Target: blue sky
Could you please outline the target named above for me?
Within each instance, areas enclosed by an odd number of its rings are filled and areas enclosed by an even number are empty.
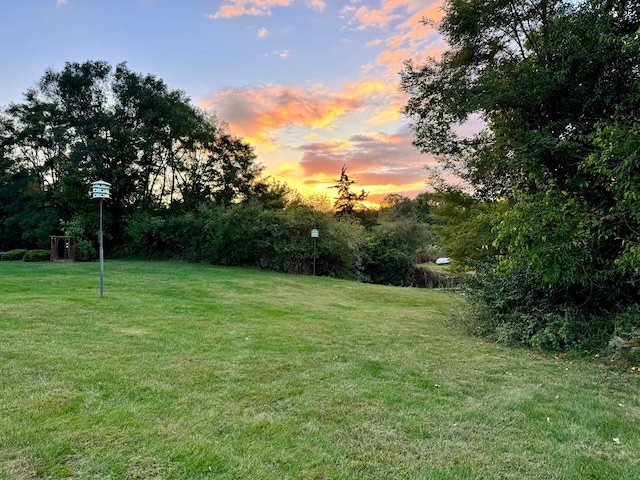
[[[213,112],[255,148],[259,162],[266,166],[265,174],[283,180],[304,194],[325,193],[338,176],[344,163],[351,177],[377,201],[390,192],[414,196],[427,188],[424,165],[432,161],[412,148],[409,122],[398,112],[406,100],[398,90],[399,72],[405,59],[412,58],[418,62],[441,53],[443,46],[438,36],[419,21],[422,17],[440,18],[441,12],[438,0],[161,0],[18,0],[3,2],[3,27],[0,31],[0,106],[21,101],[23,93],[37,82],[47,68],[62,69],[65,63],[104,59],[114,66],[124,60],[133,71],[158,76],[173,89],[183,90],[196,105]]]

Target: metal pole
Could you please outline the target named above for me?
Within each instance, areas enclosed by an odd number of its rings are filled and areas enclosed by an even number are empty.
[[[103,230],[102,219],[102,205],[104,201],[100,200],[100,220],[99,243],[99,249],[100,271],[100,297],[104,297],[104,260],[103,239],[103,233],[102,228]]]
[[[313,240],[314,248],[313,255],[314,259],[313,268],[313,276],[316,276],[316,239],[314,236]]]

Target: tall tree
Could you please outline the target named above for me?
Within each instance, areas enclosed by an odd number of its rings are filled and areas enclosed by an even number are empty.
[[[46,242],[48,234],[54,233],[59,219],[79,221],[89,227],[95,220],[95,209],[86,199],[90,183],[100,178],[112,184],[112,200],[106,230],[118,238],[123,225],[121,221],[133,212],[167,210],[196,211],[201,202],[219,201],[228,204],[251,196],[262,170],[251,147],[228,132],[225,125],[193,106],[183,92],[169,89],[163,81],[153,76],[134,73],[123,63],[114,68],[103,61],[89,61],[84,63],[67,63],[62,71],[47,70],[37,85],[26,92],[23,103],[10,104],[0,125],[2,142],[2,161],[11,165],[8,183],[24,181],[37,187],[30,201],[32,216],[38,213],[48,218],[47,234],[38,233]],[[9,205],[4,206],[3,224],[26,225],[23,212],[12,212]],[[27,193],[26,187],[20,187],[23,194]]]
[[[363,190],[359,193],[353,192],[350,187],[357,182],[351,179],[346,173],[347,169],[346,165],[343,165],[341,172],[340,178],[336,180],[336,184],[331,187],[337,190],[338,195],[335,199],[334,208],[337,215],[342,216],[348,216],[357,217],[363,213],[366,209],[363,203],[369,195]]]

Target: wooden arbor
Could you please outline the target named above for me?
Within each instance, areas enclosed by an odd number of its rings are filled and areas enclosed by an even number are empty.
[[[50,236],[51,242],[50,261],[75,261],[76,238],[69,236]]]

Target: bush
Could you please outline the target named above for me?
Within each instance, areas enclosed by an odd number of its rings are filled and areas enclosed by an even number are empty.
[[[605,348],[614,331],[615,317],[608,311],[589,311],[563,301],[567,297],[558,285],[543,282],[542,277],[526,267],[512,269],[509,273],[500,274],[489,270],[479,271],[466,286],[466,291],[471,307],[469,314],[464,321],[470,333],[513,346],[522,345],[552,351],[577,350],[600,350]]]
[[[25,249],[15,249],[3,253],[2,256],[2,260],[5,261],[21,261],[27,252],[27,250]]]
[[[310,235],[311,229],[316,228],[321,232],[316,247],[316,275],[343,278],[353,278],[356,252],[363,230],[361,226],[346,219],[340,220],[330,213],[317,211],[310,206],[297,202],[292,202],[282,210],[265,209],[258,201],[235,205],[227,210],[213,208],[209,210],[202,234],[207,237],[208,253],[205,260],[214,263],[226,265],[253,265],[261,268],[290,273],[310,275],[313,271],[313,243]]]
[[[127,218],[127,223],[125,229],[125,240],[123,248],[123,255],[132,258],[141,258],[150,260],[171,259],[183,260],[196,263],[203,260],[203,222],[200,215],[195,215],[191,213],[181,214],[175,214],[155,215],[143,212],[135,214]]]
[[[371,234],[367,243],[362,245],[362,280],[367,282],[403,286],[409,286],[413,284],[413,278],[416,259],[416,251],[433,238],[428,226],[409,219],[399,221],[383,223],[370,230]]]
[[[95,261],[98,257],[97,251],[93,244],[93,242],[87,239],[83,238],[76,242],[75,247],[75,260],[81,262],[86,262]]]
[[[23,261],[28,262],[36,262],[49,261],[51,254],[49,250],[30,250],[25,253],[23,257]]]
[[[413,277],[413,286],[420,288],[452,288],[458,284],[457,276],[449,273],[432,270],[426,267],[417,266],[414,270]]]
[[[376,243],[370,246],[363,257],[363,281],[378,284],[401,286],[410,286],[412,283],[412,276],[415,264],[414,255],[403,250],[378,243]]]
[[[420,247],[416,253],[416,261],[418,264],[429,263],[435,263],[436,260],[441,257],[446,257],[444,250],[440,247],[436,245],[425,245],[427,246]]]
[[[638,369],[640,366],[640,306],[636,305],[618,313],[615,318],[616,322],[615,331],[609,343],[610,353],[609,357],[612,363],[622,369],[627,369],[632,368],[635,373],[640,373]]]

